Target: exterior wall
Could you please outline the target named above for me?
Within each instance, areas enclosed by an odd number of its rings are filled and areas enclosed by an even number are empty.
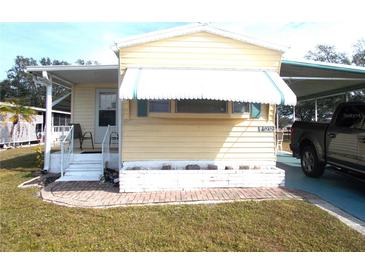
[[[267,162],[275,162],[275,141],[273,132],[258,132],[258,126],[273,126],[274,109],[272,106],[262,105],[261,114],[261,118],[257,119],[250,119],[248,114],[243,118],[231,118],[229,114],[215,114],[209,118],[201,118],[201,114],[195,114],[187,118],[175,118],[174,113],[161,115],[158,117],[137,117],[137,104],[135,100],[124,103],[124,112],[129,109],[129,117],[124,116],[122,156],[123,161],[170,160],[192,160],[215,161],[232,161],[246,163],[254,161]]]
[[[122,70],[127,67],[137,66],[140,67],[188,67],[211,68],[259,69],[272,70],[279,72],[280,68],[281,56],[280,52],[268,49],[254,45],[215,35],[203,32],[181,36],[129,47],[120,50],[120,65]]]
[[[176,161],[180,160],[215,161],[230,161],[246,163],[258,162],[275,163],[275,140],[273,132],[258,132],[258,126],[274,126],[275,106],[262,105],[261,118],[257,119],[250,119],[249,114],[240,115],[232,114],[230,107],[227,114],[189,114],[175,113],[173,108],[171,114],[151,114],[147,117],[137,117],[137,101],[124,101],[123,106],[123,124],[122,157],[123,162],[128,161]],[[249,69],[270,70],[279,72],[280,68],[281,52],[238,41],[204,32],[200,32],[120,49],[120,64],[121,76],[127,67],[163,67]]]
[[[72,95],[72,99],[71,118],[72,123],[79,123],[83,131],[91,131],[94,137],[95,135],[96,111],[96,89],[111,88],[117,89],[117,83],[114,84],[110,83],[103,84],[83,84],[75,85],[73,89]],[[90,142],[85,142],[85,146],[91,146]]]

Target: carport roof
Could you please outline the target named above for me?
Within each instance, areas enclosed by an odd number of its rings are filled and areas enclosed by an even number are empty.
[[[295,93],[299,100],[302,100],[319,97],[357,89],[365,88],[365,68],[357,66],[320,62],[304,60],[284,60],[282,62],[280,75]]]

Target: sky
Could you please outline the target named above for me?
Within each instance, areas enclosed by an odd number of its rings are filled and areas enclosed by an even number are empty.
[[[48,57],[52,59],[63,60],[72,63],[78,59],[95,60],[102,64],[117,64],[117,59],[111,48],[114,42],[129,36],[186,24],[177,22],[159,23],[155,22],[151,23],[119,23],[115,22],[99,23],[82,22],[78,23],[12,23],[0,23],[0,80],[6,79],[6,71],[11,68],[17,55],[34,58],[38,60],[43,57]],[[365,38],[365,29],[359,24],[343,22],[269,22],[219,23],[211,22],[212,25],[262,40],[290,47],[284,55],[285,58],[294,59],[302,59],[306,53],[318,44],[330,44],[336,46],[337,50],[347,52],[350,56],[352,52],[352,45],[360,38]]]

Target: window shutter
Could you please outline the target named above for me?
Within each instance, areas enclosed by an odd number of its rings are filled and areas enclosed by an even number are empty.
[[[251,106],[251,112],[250,114],[251,118],[259,118],[261,115],[261,104],[259,103],[252,103]]]
[[[147,105],[148,101],[146,100],[137,100],[137,113],[138,117],[146,117],[148,113],[147,109]]]

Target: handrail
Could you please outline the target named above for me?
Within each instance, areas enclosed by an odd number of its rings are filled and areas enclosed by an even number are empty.
[[[105,163],[109,161],[110,161],[110,141],[109,143],[110,135],[110,125],[108,125],[107,129],[104,135],[101,146],[102,153],[101,162],[101,171],[102,176],[104,175]]]
[[[73,124],[70,128],[69,132],[67,134],[61,142],[61,178],[62,176],[63,178],[65,169],[67,168],[71,159],[73,155],[74,145],[74,127]]]

